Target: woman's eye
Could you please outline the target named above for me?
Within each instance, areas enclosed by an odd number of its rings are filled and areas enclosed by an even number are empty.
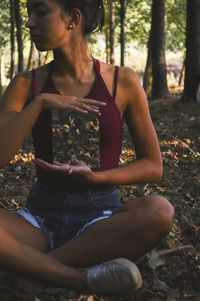
[[[43,16],[43,15],[47,14],[47,10],[41,9],[39,9],[36,11],[38,15]]]

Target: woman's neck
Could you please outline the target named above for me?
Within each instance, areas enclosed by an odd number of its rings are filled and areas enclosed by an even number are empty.
[[[87,46],[87,44],[83,44],[81,43],[79,47],[70,47],[72,46],[54,50],[54,75],[59,76],[70,77],[75,80],[79,78],[81,75],[86,66],[92,59],[92,57],[89,53]]]

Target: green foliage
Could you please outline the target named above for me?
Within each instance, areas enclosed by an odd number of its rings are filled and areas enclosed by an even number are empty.
[[[10,35],[10,2],[9,0],[5,0],[1,2],[0,19],[1,20],[0,27],[0,47],[8,47],[9,49]],[[22,19],[22,29],[23,41],[25,42],[29,40],[29,35],[28,30],[25,25],[26,23],[27,16],[26,9],[26,0],[20,0],[20,11]]]
[[[125,31],[126,31],[126,42],[135,41],[140,45],[143,46],[147,45],[149,35],[149,31],[151,26],[151,10],[152,0],[126,0],[127,4]],[[185,39],[186,17],[186,1],[180,0],[167,0],[166,3],[166,49],[173,51],[183,51],[185,46]],[[114,6],[115,10],[116,20],[116,33],[118,44],[119,42],[119,35],[120,17],[119,12],[120,8],[119,1],[117,1]]]
[[[180,0],[170,0],[166,1],[166,48],[174,52],[178,50],[179,50],[183,51],[185,47],[185,43],[186,23],[186,1]]]
[[[144,1],[136,0],[129,0],[128,3],[127,7],[126,24],[126,33],[128,41],[134,40],[135,41],[142,46],[147,44],[151,22],[151,1],[149,0],[142,0]]]
[[[20,9],[22,20],[22,30],[23,40],[26,44],[26,42],[31,40],[30,39],[29,30],[26,28],[27,16],[28,18],[27,13],[26,4],[27,0],[20,0]]]
[[[127,44],[133,41],[142,46],[146,46],[148,41],[150,26],[151,28],[151,10],[152,0],[124,0],[126,5],[126,19],[125,23],[126,43]],[[186,16],[186,0],[166,0],[166,49],[174,52],[177,51],[184,51],[185,47],[185,38]],[[10,39],[10,0],[4,0],[1,4],[0,17],[1,21],[0,26],[0,48],[6,48],[7,66],[9,63]],[[27,54],[29,50],[29,43],[30,39],[28,30],[25,25],[27,20],[26,4],[26,0],[20,0],[20,9],[22,20],[22,36],[26,54],[25,56],[27,60]],[[120,42],[120,1],[113,1],[113,5],[115,17],[115,39],[116,47]],[[102,53],[102,44],[98,43],[99,40],[104,41],[104,35],[100,39],[98,34],[90,37],[89,41],[96,53]],[[108,10],[107,1],[105,1],[107,14],[108,14]],[[106,25],[103,35],[105,34],[107,28],[108,30],[108,25]]]
[[[5,47],[9,40],[9,35],[10,27],[9,29],[10,19],[9,2],[9,0],[5,0],[1,2],[0,19],[1,20],[0,27],[0,46],[1,48]]]

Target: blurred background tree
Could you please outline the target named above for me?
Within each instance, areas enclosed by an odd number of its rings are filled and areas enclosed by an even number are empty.
[[[147,94],[152,99],[167,96],[171,87],[184,91],[184,95],[188,97],[188,99],[196,101],[196,92],[199,81],[200,35],[200,2],[193,0],[118,0],[120,1],[106,0],[105,5],[107,18],[106,19],[106,24],[102,33],[97,33],[89,38],[90,46],[94,56],[96,56],[105,61],[124,66],[128,66],[134,69],[138,74],[143,84]],[[1,56],[0,93],[9,81],[17,72],[30,69],[38,66],[51,60],[52,56],[51,52],[45,53],[38,53],[29,37],[29,33],[25,26],[27,17],[26,6],[26,0],[4,0],[1,4],[0,19],[1,17],[0,36],[0,42]],[[186,29],[186,19],[187,21],[187,32]]]

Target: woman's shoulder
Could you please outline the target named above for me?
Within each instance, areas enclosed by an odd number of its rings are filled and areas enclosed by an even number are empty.
[[[134,70],[129,67],[119,67],[119,83],[123,84],[126,87],[138,85],[140,83],[139,78],[137,74]]]
[[[18,103],[20,107],[22,107],[29,97],[31,92],[31,88],[33,77],[33,71],[31,70],[29,71],[24,71],[17,74],[14,77],[10,82],[3,95],[2,102],[5,106],[9,106],[9,104],[13,104]],[[48,70],[48,64],[41,67],[34,69],[37,74],[37,82],[42,82],[42,79],[45,78],[46,71]]]
[[[129,67],[120,66],[108,63],[106,63],[102,61],[100,61],[100,65],[101,73],[104,74],[108,74],[113,75],[114,71],[115,73],[115,68],[117,67],[119,71],[119,81],[124,84],[124,83],[127,85],[132,84],[130,85],[134,84],[132,83],[137,84],[139,79],[137,73],[135,72]]]
[[[28,70],[17,73],[13,79],[14,81],[18,81],[20,80],[28,82],[30,82],[32,78],[34,72],[37,76],[41,76],[41,77],[46,75],[47,73],[48,75],[49,64],[50,63],[43,65],[36,68],[34,68],[30,70]]]

